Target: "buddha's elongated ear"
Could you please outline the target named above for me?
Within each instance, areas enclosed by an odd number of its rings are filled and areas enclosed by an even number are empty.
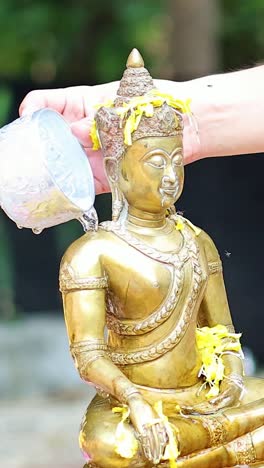
[[[119,187],[119,163],[117,159],[113,157],[104,157],[104,163],[105,171],[108,179],[112,194],[112,221],[118,221],[120,215],[124,205],[124,198],[122,193]]]
[[[109,183],[117,183],[118,179],[119,165],[117,159],[113,157],[105,157],[104,160],[104,165],[106,174],[109,181]]]

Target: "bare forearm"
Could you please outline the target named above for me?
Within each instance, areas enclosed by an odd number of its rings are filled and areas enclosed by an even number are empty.
[[[198,129],[200,142],[195,141],[194,130],[188,122],[185,129],[186,150],[185,155],[188,162],[194,160],[211,156],[221,156],[262,152],[264,148],[264,138],[263,125],[264,103],[263,83],[264,79],[264,65],[250,69],[231,73],[208,76],[182,83],[169,82],[157,80],[157,84],[160,89],[176,95],[180,98],[192,98],[191,106]]]

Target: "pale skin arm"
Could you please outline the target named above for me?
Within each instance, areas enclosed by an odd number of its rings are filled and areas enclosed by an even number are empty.
[[[264,65],[237,72],[209,76],[181,83],[163,80],[156,80],[155,83],[159,90],[173,95],[180,99],[191,98],[192,102],[191,106],[194,116],[194,126],[187,121],[185,126],[184,137],[184,151],[186,163],[210,156],[221,156],[262,152],[264,148],[264,138],[263,125],[264,103],[263,83],[264,79]],[[70,124],[73,132],[84,146],[91,163],[95,177],[97,194],[110,190],[104,174],[101,153],[91,151],[91,141],[89,135],[90,128],[94,113],[94,105],[114,98],[118,87],[118,81],[106,84],[93,86],[80,86],[61,89],[32,91],[24,99],[20,106],[19,113],[23,115],[44,107],[49,107],[61,113]],[[197,124],[199,139],[194,131]]]
[[[197,79],[183,83],[180,89],[182,93],[181,97],[189,97],[193,100],[191,106],[198,127],[200,144],[193,143],[190,147],[187,142],[193,140],[193,131],[188,124],[185,135],[186,149],[186,161],[191,162],[195,160],[212,156],[223,156],[264,152],[264,138],[263,125],[264,103],[263,83],[264,77],[264,65],[249,69],[225,74],[214,75]],[[178,84],[174,82],[171,86],[172,95],[177,93]]]

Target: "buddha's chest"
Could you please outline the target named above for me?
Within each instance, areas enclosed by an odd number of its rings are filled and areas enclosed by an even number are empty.
[[[166,299],[173,277],[173,269],[168,265],[164,265],[152,260],[137,252],[131,252],[129,248],[127,250],[127,257],[125,262],[116,262],[107,268],[108,281],[109,285],[107,293],[107,307],[108,311],[119,317],[135,319],[143,318],[160,305]]]
[[[125,242],[119,243],[117,248],[113,255],[106,255],[103,261],[108,279],[109,286],[106,297],[108,315],[117,318],[136,321],[147,317],[156,310],[161,316],[165,315],[175,308],[181,296],[187,298],[194,288],[197,289],[199,285],[206,282],[207,274],[207,266],[203,253],[199,249],[197,245],[191,238],[187,239],[183,238],[181,244],[169,252],[162,252],[152,245],[147,245],[140,240],[128,236]],[[194,276],[197,283],[194,285]]]

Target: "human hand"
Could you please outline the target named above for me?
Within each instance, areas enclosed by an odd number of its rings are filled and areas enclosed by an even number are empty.
[[[103,103],[109,99],[113,99],[116,94],[118,86],[118,82],[114,82],[103,85],[89,86],[80,86],[57,89],[43,90],[38,90],[32,91],[26,95],[20,106],[19,111],[20,116],[31,114],[37,110],[47,107],[56,111],[61,114],[70,125],[72,132],[78,139],[83,146],[86,153],[89,159],[95,180],[95,189],[97,194],[109,191],[109,186],[104,171],[101,151],[93,151],[90,135],[90,129],[94,116],[96,104]]]
[[[216,397],[204,402],[198,404],[193,406],[182,406],[181,409],[183,413],[188,414],[211,414],[228,407],[236,406],[241,398],[244,391],[243,377],[238,374],[231,374],[225,378],[224,378],[220,385],[220,392]]]
[[[159,463],[164,453],[168,440],[168,436],[164,424],[150,405],[140,396],[135,396],[129,400],[130,416],[131,421],[138,435],[145,457],[151,462],[155,464]]]
[[[118,81],[105,84],[92,86],[78,86],[58,89],[36,90],[29,92],[25,97],[20,105],[19,112],[20,116],[31,114],[35,111],[47,107],[60,113],[70,125],[72,132],[78,139],[83,146],[86,153],[89,159],[93,173],[95,182],[95,190],[97,194],[111,191],[104,171],[101,151],[96,151],[92,150],[92,144],[90,136],[91,125],[96,111],[95,106],[103,103],[110,99],[114,99],[118,88]],[[185,164],[192,162],[199,158],[199,139],[196,127],[196,122],[195,118],[190,120],[184,115],[184,136],[183,140],[184,148],[184,156]],[[192,98],[192,86],[185,86],[189,83],[178,83],[167,80],[155,80],[155,85],[161,91],[172,95],[180,99]]]

